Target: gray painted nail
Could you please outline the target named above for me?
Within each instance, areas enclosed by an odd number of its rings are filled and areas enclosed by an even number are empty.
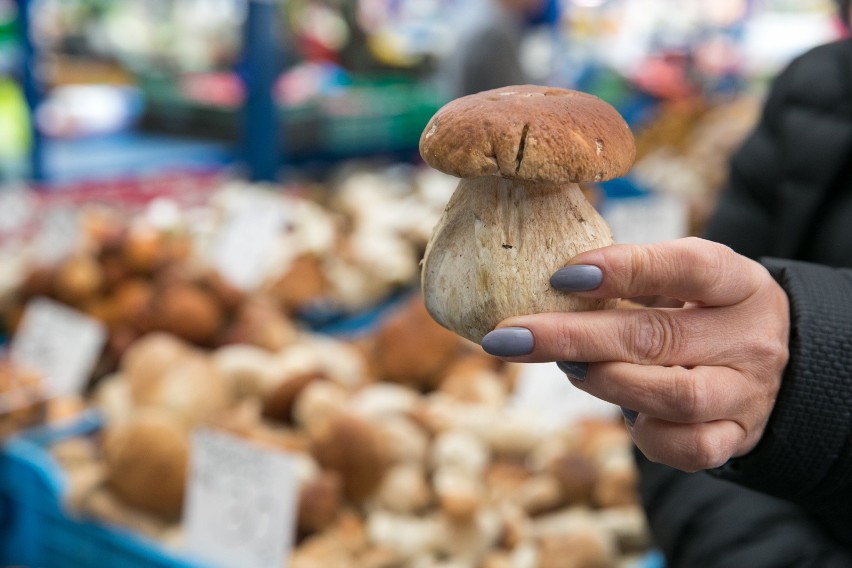
[[[588,371],[588,363],[565,361],[557,361],[556,364],[560,370],[568,376],[568,378],[580,382],[585,381]]]
[[[602,282],[603,276],[601,269],[593,265],[571,265],[558,270],[550,277],[550,285],[557,290],[567,292],[578,292],[594,290],[599,287]]]
[[[527,328],[513,327],[507,327],[494,330],[490,332],[482,339],[481,346],[489,354],[500,357],[512,357],[526,355],[532,352],[534,345],[534,341],[532,333]]]
[[[638,412],[621,406],[622,413],[626,422],[629,427],[633,427],[637,418],[639,414]]]

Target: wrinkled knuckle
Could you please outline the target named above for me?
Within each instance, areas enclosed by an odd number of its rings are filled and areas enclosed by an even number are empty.
[[[698,428],[691,444],[691,451],[687,461],[690,470],[695,471],[712,469],[720,466],[727,462],[730,457],[730,453],[728,445],[725,441],[707,430]]]
[[[672,354],[677,352],[680,338],[675,321],[664,312],[659,310],[643,310],[638,318],[634,320],[634,324],[626,327],[624,332],[629,336],[624,338],[627,345],[633,345],[634,353],[638,363],[654,364],[666,361]]]
[[[650,246],[636,245],[629,245],[629,262],[625,263],[625,283],[628,290],[643,289],[643,283],[646,279],[653,264],[653,250]]]
[[[705,383],[694,379],[691,375],[685,373],[680,375],[675,379],[674,398],[673,405],[679,410],[679,420],[686,422],[691,422],[699,420],[707,416],[710,406],[709,393]]]
[[[730,247],[721,243],[710,241],[692,236],[685,239],[694,250],[698,250],[709,257],[715,257],[716,262],[721,264],[738,256],[736,252]]]
[[[720,295],[725,292],[725,288],[730,287],[730,271],[729,267],[733,261],[736,254],[731,248],[717,243],[712,243],[713,246],[709,249],[705,257],[705,262],[700,265],[703,266],[701,277],[707,292],[712,295]]]
[[[572,328],[566,323],[562,323],[555,326],[551,340],[553,343],[552,347],[556,350],[560,351],[565,351],[572,343]]]
[[[644,271],[645,255],[642,248],[637,245],[624,245],[622,249],[623,253],[609,259],[605,271],[607,274],[607,280],[616,285],[619,290],[626,292],[634,288]]]
[[[756,337],[750,342],[748,351],[750,360],[759,363],[762,368],[774,370],[784,368],[788,362],[789,356],[789,345],[786,337],[773,337],[766,335]]]
[[[756,349],[757,356],[768,361],[786,363],[789,353],[787,341],[776,338],[765,337],[759,343]]]

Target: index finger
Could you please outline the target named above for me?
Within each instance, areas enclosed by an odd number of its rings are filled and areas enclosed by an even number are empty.
[[[594,265],[601,269],[604,276],[601,284],[596,290],[580,292],[584,296],[606,298],[633,298],[643,296],[659,295],[707,306],[730,306],[745,300],[758,289],[765,270],[761,265],[736,253],[728,247],[709,241],[693,237],[647,245],[615,245],[582,253],[572,259],[569,265]]]
[[[498,328],[527,329],[533,339],[531,352],[511,360],[523,362],[574,361],[592,362],[617,361],[648,365],[677,365],[688,367],[699,365],[723,365],[753,339],[722,332],[728,326],[741,325],[737,315],[728,308],[710,308],[664,309],[647,309],[623,310],[618,309],[570,313],[547,313],[513,317],[503,321]]]

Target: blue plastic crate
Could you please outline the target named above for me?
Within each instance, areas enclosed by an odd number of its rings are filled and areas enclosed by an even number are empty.
[[[379,303],[356,312],[349,313],[341,312],[335,308],[327,309],[320,305],[314,306],[310,309],[299,314],[299,318],[307,324],[314,332],[332,336],[343,340],[354,339],[376,331],[384,319],[392,314],[406,303],[420,294],[419,283],[395,291]]]
[[[7,441],[0,456],[0,566],[25,566],[29,568],[97,568],[110,567],[133,568],[211,568],[196,561],[164,550],[156,543],[128,531],[91,520],[71,517],[63,508],[62,499],[66,486],[64,473],[47,449],[51,443],[64,438],[94,432],[100,427],[101,421],[97,413],[90,413],[66,427],[36,429]]]

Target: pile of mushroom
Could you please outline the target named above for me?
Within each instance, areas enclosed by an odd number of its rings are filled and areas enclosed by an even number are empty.
[[[646,528],[635,494],[636,480],[627,433],[618,421],[587,420],[560,431],[541,421],[534,411],[513,406],[512,399],[518,368],[484,355],[479,348],[435,324],[427,315],[421,298],[415,297],[368,335],[351,341],[304,334],[278,352],[247,345],[225,346],[207,355],[175,337],[157,333],[146,337],[129,349],[117,374],[102,383],[96,397],[108,418],[100,440],[71,439],[54,447],[54,454],[69,472],[69,502],[79,511],[131,528],[179,550],[181,539],[180,521],[191,430],[199,425],[225,430],[258,445],[289,453],[298,463],[299,494],[296,546],[288,564],[294,568],[339,566],[373,568],[442,566],[487,568],[549,566],[618,567],[648,547]],[[425,336],[433,338],[415,350],[403,346]]]
[[[91,378],[93,383],[114,370],[125,349],[138,338],[153,331],[167,332],[208,350],[226,344],[247,343],[269,349],[281,349],[291,340],[297,325],[313,326],[333,317],[375,307],[397,291],[415,286],[419,277],[419,262],[432,227],[439,217],[450,178],[426,168],[352,167],[330,181],[313,185],[292,183],[276,188],[232,180],[193,198],[158,198],[147,204],[114,202],[78,204],[68,221],[75,234],[67,239],[67,254],[41,258],[29,243],[40,239],[20,236],[21,244],[6,241],[6,234],[0,236],[0,334],[10,336],[16,331],[27,304],[36,297],[46,297],[70,306],[107,325],[109,332],[108,344]],[[277,234],[247,243],[263,251],[260,281],[244,290],[230,282],[216,250],[227,238],[230,222],[242,212],[274,209],[282,212]]]

